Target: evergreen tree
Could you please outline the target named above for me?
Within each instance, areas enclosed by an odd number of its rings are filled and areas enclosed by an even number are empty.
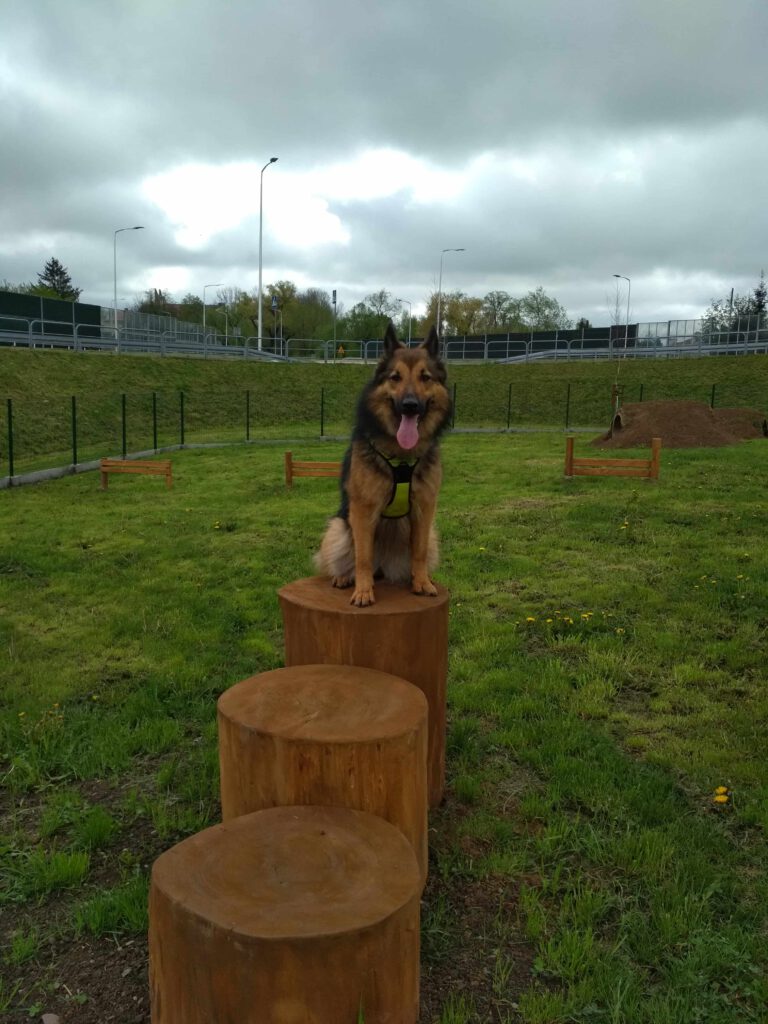
[[[755,313],[760,314],[761,318],[764,316],[768,307],[768,292],[765,281],[764,271],[761,271],[761,276],[760,281],[753,291],[753,304]]]
[[[53,257],[46,262],[43,272],[38,274],[38,284],[35,289],[45,290],[42,294],[48,294],[60,299],[74,302],[78,300],[82,290],[74,287],[67,269],[54,257]]]

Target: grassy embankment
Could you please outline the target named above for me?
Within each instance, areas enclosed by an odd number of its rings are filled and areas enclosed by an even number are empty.
[[[246,392],[250,392],[250,438],[309,439],[321,435],[321,388],[323,433],[343,436],[349,430],[356,394],[372,368],[348,364],[237,364],[214,361],[0,349],[0,477],[8,472],[6,398],[13,399],[15,473],[72,462],[72,395],[77,399],[78,462],[120,453],[122,446],[122,398],[125,394],[127,451],[138,451],[153,447],[152,392],[157,396],[158,445],[177,444],[180,439],[180,391],[184,392],[185,442],[190,443],[246,439]],[[685,360],[471,366],[451,365],[449,378],[456,389],[456,428],[557,427],[594,427],[606,424],[610,409],[610,388],[619,376],[627,401],[657,398],[692,398],[710,402],[714,385],[717,406],[744,405],[768,409],[768,359],[759,356]]]

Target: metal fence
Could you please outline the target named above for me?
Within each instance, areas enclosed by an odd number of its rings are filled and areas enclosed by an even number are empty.
[[[383,348],[380,340],[326,341],[296,338],[263,339],[260,347],[256,336],[242,337],[228,336],[168,317],[119,311],[117,328],[110,318],[114,311],[106,309],[101,328],[94,328],[93,324],[5,315],[0,319],[0,345],[80,351],[110,351],[122,354],[146,354],[225,359],[351,361],[371,362],[378,359]],[[749,317],[731,331],[704,333],[702,320],[684,320],[634,324],[625,328],[613,327],[578,330],[515,332],[444,338],[444,355],[450,362],[526,362],[546,360],[657,359],[721,355],[768,354],[768,327],[761,325],[759,317]]]
[[[49,394],[4,399],[0,411],[0,488],[94,468],[99,457],[145,454],[172,448],[289,439],[293,442],[348,437],[358,392],[346,374],[331,375],[328,383],[295,389],[293,379],[273,380],[268,385],[246,391],[239,388],[203,388],[129,393]],[[611,389],[604,379],[539,382],[510,380],[508,375],[469,374],[451,386],[454,406],[453,426],[457,431],[586,430],[597,432],[608,427],[613,410]],[[634,402],[655,399],[695,399],[713,406],[741,406],[764,411],[768,406],[768,395],[761,380],[735,383],[699,384],[671,375],[643,382],[635,378],[622,385],[621,402]]]

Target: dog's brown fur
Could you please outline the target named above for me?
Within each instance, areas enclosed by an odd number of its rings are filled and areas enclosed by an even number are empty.
[[[437,592],[429,574],[437,565],[438,549],[434,525],[436,504],[442,476],[438,439],[450,421],[451,409],[445,369],[439,357],[439,340],[434,327],[424,345],[411,349],[399,344],[391,322],[384,339],[384,352],[373,377],[361,395],[351,444],[344,459],[341,483],[342,505],[338,514],[331,519],[314,564],[338,587],[355,586],[350,604],[363,607],[374,603],[374,576],[397,582],[410,582],[414,593],[434,596]],[[393,478],[387,459],[417,459],[411,482],[409,514],[401,518],[389,519],[381,517],[392,496]],[[418,443],[406,451],[398,441],[398,429],[404,412],[411,413],[418,408]]]

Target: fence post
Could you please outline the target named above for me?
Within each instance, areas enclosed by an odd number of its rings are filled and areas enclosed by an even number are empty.
[[[246,390],[246,441],[250,441],[250,390]]]
[[[565,428],[566,432],[569,428],[570,416],[571,384],[571,382],[568,382],[567,385],[566,399],[565,422]]]
[[[152,411],[153,433],[153,448],[156,452],[158,448],[157,416],[157,395],[154,390],[152,393]]]
[[[185,441],[185,433],[184,410],[184,392],[180,390],[180,444],[183,448]]]
[[[121,396],[121,404],[122,448],[122,457],[125,458],[127,453],[126,417],[126,396],[124,392]]]
[[[509,430],[511,425],[511,410],[512,388],[512,384],[510,381],[508,388],[507,418],[507,430]]]
[[[574,439],[573,435],[566,438],[566,451],[564,475],[567,478],[573,478]]]
[[[71,395],[71,421],[72,443],[72,463],[75,467],[78,463],[77,436],[77,416],[76,397]]]
[[[716,384],[713,384],[711,390],[710,407],[714,410],[715,404]]]
[[[324,437],[324,387],[321,386],[320,393],[320,437]]]
[[[12,398],[7,398],[7,422],[8,446],[9,478],[13,478],[14,472],[13,415]]]
[[[644,386],[642,382],[641,381],[639,388],[640,388],[639,393],[639,402],[643,402],[643,394]]]
[[[455,382],[453,385],[452,403],[451,416],[451,427],[455,427],[456,415],[456,406],[457,386]]]

